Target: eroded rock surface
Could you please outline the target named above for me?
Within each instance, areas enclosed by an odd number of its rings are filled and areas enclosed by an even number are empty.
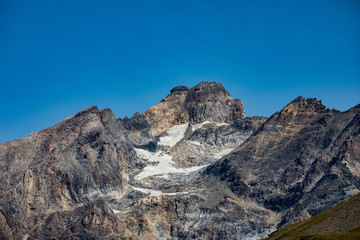
[[[173,88],[168,96],[159,103],[143,113],[137,113],[131,118],[117,119],[109,109],[99,110],[95,106],[82,111],[52,127],[31,135],[26,138],[0,144],[0,238],[5,239],[257,239],[265,237],[280,226],[309,217],[357,193],[360,188],[360,107],[356,106],[345,112],[328,109],[315,99],[297,98],[270,118],[260,117],[246,117],[241,100],[233,99],[220,83],[203,82],[192,88],[181,86]]]
[[[359,133],[360,129],[359,119],[360,115],[360,110],[358,106],[344,112],[328,109],[315,99],[306,99],[299,97],[293,101],[282,110],[274,115],[260,127],[256,133],[235,151],[228,155],[206,170],[207,174],[211,176],[217,176],[220,180],[225,182],[236,195],[245,198],[249,198],[268,209],[277,212],[279,216],[274,223],[280,226],[312,216],[356,194],[360,188],[358,175],[360,170],[359,165],[360,157],[359,153],[360,141]]]

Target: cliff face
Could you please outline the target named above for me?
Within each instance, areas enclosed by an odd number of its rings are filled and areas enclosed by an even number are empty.
[[[239,196],[252,199],[266,208],[279,213],[279,226],[309,217],[346,199],[359,191],[359,165],[360,157],[359,152],[360,140],[359,136],[360,126],[359,122],[360,110],[358,106],[344,112],[328,109],[315,99],[305,99],[300,97],[294,100],[282,110],[274,115],[260,127],[256,133],[235,151],[225,157],[220,161],[207,169],[207,173],[211,176],[218,176],[220,180],[225,181],[233,192]]]
[[[181,86],[173,88],[168,96],[159,103],[143,113],[137,113],[131,118],[117,119],[109,109],[100,111],[95,107],[84,110],[52,127],[31,135],[26,138],[0,144],[0,239],[102,239],[106,238],[119,239],[256,239],[265,237],[279,226],[309,217],[340,202],[358,192],[360,187],[360,138],[360,107],[355,107],[345,112],[328,109],[315,99],[298,98],[268,119],[264,117],[246,117],[241,100],[234,100],[221,84],[212,82],[203,82],[191,89]]]
[[[0,144],[0,203],[1,213],[5,222],[2,231],[7,233],[15,239],[20,239],[26,236],[31,236],[33,230],[54,212],[72,211],[101,197],[109,196],[116,197],[123,195],[127,182],[126,178],[131,168],[131,154],[126,145],[127,140],[124,131],[112,113],[108,110],[99,111],[95,106],[79,112],[76,116],[69,117],[55,126],[33,134],[26,138]],[[10,233],[4,229],[11,229]]]

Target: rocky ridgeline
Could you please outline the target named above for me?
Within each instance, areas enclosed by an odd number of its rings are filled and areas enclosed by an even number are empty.
[[[164,98],[161,102],[147,110],[143,114],[137,113],[130,119],[126,118],[123,121],[126,128],[130,130],[130,134],[133,135],[134,143],[144,141],[138,136],[156,137],[161,135],[174,126],[186,123],[195,124],[201,123],[208,121],[219,123],[233,123],[245,117],[245,112],[241,100],[234,100],[224,88],[222,84],[214,82],[203,82],[198,85],[190,89],[182,86],[172,89],[170,95]]]
[[[109,109],[99,110],[95,107],[84,110],[52,127],[31,135],[26,138],[0,144],[0,239],[191,239],[258,239],[266,236],[283,225],[307,218],[342,201],[360,191],[360,107],[356,106],[345,112],[328,109],[315,99],[297,98],[270,118],[260,117],[246,117],[241,101],[232,98],[220,83],[203,82],[192,88],[181,86],[173,88],[168,96],[144,113],[137,113],[131,118],[117,119]]]

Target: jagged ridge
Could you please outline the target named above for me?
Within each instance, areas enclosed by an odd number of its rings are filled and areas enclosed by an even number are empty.
[[[344,112],[328,109],[315,99],[297,98],[268,119],[263,117],[246,117],[241,100],[234,100],[221,84],[213,82],[203,82],[192,88],[181,86],[173,88],[161,102],[143,113],[137,113],[131,118],[117,119],[109,109],[99,110],[95,107],[84,110],[54,126],[23,139],[0,144],[0,236],[5,239],[47,239],[51,238],[78,239],[86,238],[91,239],[109,238],[116,239],[258,239],[266,236],[282,225],[309,217],[340,202],[358,192],[360,188],[359,173],[360,149],[359,145],[360,118],[358,106]]]

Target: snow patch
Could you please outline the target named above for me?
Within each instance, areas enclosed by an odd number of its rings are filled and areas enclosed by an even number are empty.
[[[195,130],[199,129],[204,125],[211,123],[210,121],[204,121],[204,122],[197,124],[193,125],[192,127],[192,131],[197,131]]]
[[[161,191],[157,190],[142,188],[140,188],[132,186],[133,189],[137,191],[141,192],[145,194],[150,194],[150,196],[160,196],[164,194]]]
[[[154,153],[143,149],[139,149],[135,148],[135,150],[138,156],[149,162],[156,163],[158,164],[154,165],[149,165],[145,167],[141,173],[137,174],[134,178],[136,180],[140,180],[147,177],[152,176],[161,175],[159,176],[167,178],[167,175],[171,173],[177,173],[188,174],[192,172],[196,171],[209,165],[196,166],[188,168],[176,168],[171,156],[162,152],[163,151],[158,151]]]
[[[112,213],[118,214],[116,213],[121,213],[121,211],[114,209],[110,209],[114,212]]]
[[[190,143],[195,145],[200,146],[202,144],[200,142],[196,141],[189,141]]]
[[[224,149],[219,152],[215,154],[215,158],[219,159],[228,154],[236,148],[226,148]]]
[[[168,136],[160,137],[158,144],[172,147],[177,143],[184,137],[185,133],[186,130],[189,124],[190,123],[186,123],[181,125],[176,125],[167,130],[167,132]]]
[[[360,163],[355,161],[350,162],[346,161],[342,161],[345,162],[346,165],[350,172],[354,175],[358,177],[360,177],[360,170],[359,172],[360,167]]]
[[[112,210],[114,214],[120,214],[118,213],[125,214],[131,211],[131,207],[129,210],[129,208],[126,210],[121,210],[123,211],[117,210],[112,208],[111,210]]]
[[[154,152],[150,152],[146,150],[142,149],[135,148],[135,150],[138,156],[145,160],[149,161],[147,162],[158,163],[166,163],[172,165],[175,163],[172,160],[172,156],[165,154],[161,151]]]
[[[180,195],[187,194],[190,192],[180,192],[168,193],[164,193],[158,190],[149,189],[145,188],[141,188],[132,186],[132,187],[134,190],[142,192],[142,193],[149,194],[149,196],[167,196]]]
[[[213,123],[209,121],[204,121],[204,122],[197,124],[193,125],[192,127],[192,131],[196,131],[196,130],[201,128],[203,126],[210,123]],[[217,127],[218,126],[222,126],[229,125],[228,123],[215,123]]]

